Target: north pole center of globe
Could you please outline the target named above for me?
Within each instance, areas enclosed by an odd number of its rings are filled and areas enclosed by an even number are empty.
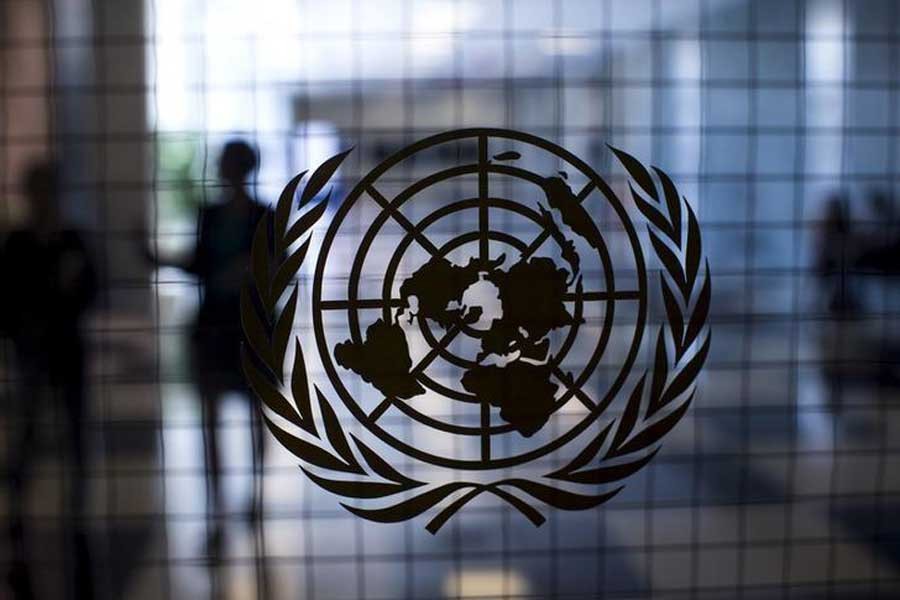
[[[479,331],[486,331],[490,329],[495,321],[503,318],[503,306],[498,286],[487,278],[488,272],[483,271],[479,273],[479,280],[465,289],[460,303],[463,314],[462,318],[473,329]]]

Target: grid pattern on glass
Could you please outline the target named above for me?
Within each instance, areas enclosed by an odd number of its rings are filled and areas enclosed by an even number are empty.
[[[318,2],[215,3],[207,0],[92,2],[9,0],[1,5],[0,178],[4,231],[19,226],[28,209],[18,183],[25,164],[51,151],[65,158],[64,193],[68,215],[84,228],[103,279],[102,291],[86,326],[90,349],[89,406],[84,419],[89,494],[85,516],[99,591],[107,597],[187,598],[218,594],[342,598],[449,597],[543,598],[896,597],[898,590],[895,511],[900,491],[896,394],[898,297],[891,265],[852,266],[898,236],[898,223],[888,200],[897,188],[899,11],[889,0],[691,1],[633,0]],[[144,219],[157,252],[176,255],[194,247],[197,206],[215,202],[222,191],[215,163],[226,140],[242,136],[260,148],[261,168],[250,185],[256,196],[270,202],[290,176],[355,143],[334,193],[342,197],[365,173],[397,149],[442,130],[494,125],[543,136],[583,157],[626,198],[625,180],[604,144],[620,147],[669,173],[700,216],[714,280],[713,347],[699,397],[656,459],[602,510],[555,514],[537,530],[498,503],[484,502],[433,538],[415,522],[389,528],[360,522],[302,479],[294,464],[269,441],[263,472],[264,527],[251,529],[243,518],[254,473],[249,405],[241,394],[226,394],[219,411],[227,550],[212,568],[207,558],[207,486],[203,455],[204,409],[187,360],[192,320],[201,293],[196,280],[175,268],[147,272],[134,243],[135,225]],[[35,422],[39,446],[28,492],[29,561],[47,597],[60,595],[68,556],[61,543],[66,504],[65,414],[46,400]],[[13,410],[0,410],[3,458],[10,456],[23,423]],[[17,381],[11,343],[4,339],[3,406],[13,406]],[[829,238],[828,198],[850,210],[850,235]],[[824,239],[842,249],[848,266],[840,278],[822,268]],[[398,189],[444,163],[438,154],[395,176]],[[602,214],[612,255],[627,244],[609,214]],[[831,302],[835,287],[859,299],[852,313],[840,312]],[[379,421],[412,441],[419,432],[387,413]],[[663,307],[650,304],[648,325],[660,325]],[[369,223],[362,217],[346,224],[362,236]],[[514,197],[517,184],[504,181],[497,193]],[[448,216],[448,237],[467,224]]]

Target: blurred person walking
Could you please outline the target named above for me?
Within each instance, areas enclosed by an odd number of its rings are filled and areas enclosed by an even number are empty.
[[[849,276],[858,249],[852,236],[848,196],[837,192],[826,201],[824,218],[816,250],[816,266],[825,298],[827,302],[825,308],[834,315],[843,316],[854,314],[858,308],[858,298]]]
[[[212,525],[208,530],[210,555],[217,555],[221,541],[221,518],[223,506],[221,483],[221,451],[217,431],[222,395],[232,391],[247,393],[240,362],[240,346],[243,338],[240,327],[240,289],[247,281],[250,259],[250,248],[257,223],[268,210],[256,201],[247,189],[247,181],[258,166],[257,154],[249,144],[240,140],[232,140],[225,145],[219,160],[219,176],[224,185],[221,201],[202,208],[198,220],[197,242],[192,255],[183,261],[165,259],[148,252],[148,257],[157,265],[174,266],[196,276],[201,288],[201,302],[192,330],[192,372],[201,402],[207,481],[207,515]],[[253,461],[253,491],[248,516],[253,523],[261,518],[262,468],[264,460],[264,442],[262,421],[258,410],[251,404],[250,412]]]
[[[12,430],[19,438],[13,443],[8,474],[10,491],[10,535],[14,554],[9,580],[15,598],[34,598],[30,573],[24,523],[24,507],[29,473],[37,452],[36,427],[41,400],[50,398],[55,415],[61,413],[64,423],[60,437],[67,441],[61,449],[69,463],[61,482],[68,491],[63,519],[66,544],[63,549],[66,560],[67,591],[74,599],[93,597],[93,582],[84,520],[87,488],[84,433],[86,405],[85,384],[86,355],[85,342],[81,327],[82,319],[96,294],[95,270],[80,232],[64,225],[61,215],[58,165],[52,162],[39,162],[28,169],[23,186],[32,216],[28,226],[10,234],[3,248],[1,268],[5,285],[1,309],[5,331],[13,343],[19,381],[12,400],[16,426]]]

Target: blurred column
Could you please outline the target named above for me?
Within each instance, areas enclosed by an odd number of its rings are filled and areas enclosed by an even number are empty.
[[[846,76],[847,62],[845,38],[848,34],[849,24],[845,22],[844,3],[838,0],[812,0],[807,4],[806,17],[806,34],[804,58],[805,67],[806,111],[806,124],[809,129],[806,139],[806,173],[816,175],[816,189],[808,190],[813,198],[820,198],[841,182],[845,118],[845,95],[843,86]]]
[[[701,168],[701,111],[703,99],[701,92],[702,69],[701,65],[702,49],[697,23],[699,16],[693,22],[683,25],[681,37],[663,41],[659,55],[656,77],[671,82],[655,91],[658,96],[655,105],[655,125],[663,130],[654,136],[654,152],[660,165],[665,171],[683,175],[684,181],[679,183],[679,191],[694,204],[700,197],[697,179]]]
[[[152,178],[149,163],[152,156],[154,138],[148,125],[147,108],[146,37],[144,19],[144,0],[57,0],[51,3],[55,36],[58,46],[55,55],[57,67],[54,74],[56,119],[60,156],[64,159],[70,217],[91,231],[106,292],[102,295],[101,308],[128,311],[142,310],[148,305],[149,291],[140,285],[146,281],[146,269],[137,251],[133,233],[143,222],[152,192]]]
[[[138,309],[147,305],[148,293],[132,286],[147,279],[129,234],[144,217],[151,190],[148,162],[154,141],[147,120],[144,15],[144,0],[18,0],[0,3],[0,34],[2,38],[0,65],[0,230],[7,231],[21,223],[28,213],[18,189],[24,166],[34,160],[53,154],[62,160],[66,214],[72,221],[92,232],[93,246],[110,293],[104,296],[110,308]],[[126,288],[115,283],[129,282]]]
[[[51,49],[47,47],[46,5],[38,0],[21,0],[0,3],[0,86],[0,191],[0,230],[7,231],[19,225],[26,216],[26,207],[19,191],[19,185],[25,165],[48,154],[50,140],[49,95],[50,59]]]

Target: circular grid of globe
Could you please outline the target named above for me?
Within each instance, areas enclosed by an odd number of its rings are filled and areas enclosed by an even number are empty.
[[[534,456],[589,419],[618,378],[617,371],[634,355],[644,307],[640,257],[634,254],[634,234],[589,175],[540,148],[508,140],[489,140],[491,154],[515,148],[514,161],[487,160],[487,172],[457,173],[447,178],[435,178],[412,195],[408,188],[442,168],[420,158],[399,160],[379,176],[362,181],[339,210],[323,249],[319,303],[323,309],[319,344],[326,367],[338,376],[338,392],[364,424],[402,451],[434,463],[452,466],[513,464],[525,456]],[[476,139],[452,142],[459,147],[480,145]]]

